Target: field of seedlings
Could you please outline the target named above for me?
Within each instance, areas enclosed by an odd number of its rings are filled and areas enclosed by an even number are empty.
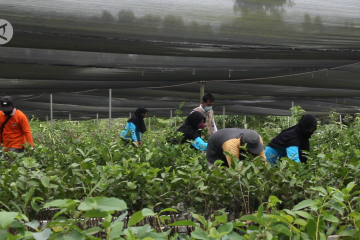
[[[190,149],[188,144],[171,146],[165,142],[174,136],[175,127],[169,127],[169,120],[152,118],[151,129],[143,135],[144,146],[137,148],[124,145],[119,136],[126,123],[126,119],[115,119],[110,132],[108,128],[108,121],[102,120],[97,124],[93,120],[80,122],[56,121],[52,133],[49,123],[32,120],[31,125],[35,146],[24,153],[0,153],[0,226],[0,240],[11,239],[61,240],[104,239],[151,240],[169,239],[236,240],[246,239],[289,240],[325,240],[331,235],[338,235],[343,239],[360,239],[360,189],[359,185],[360,171],[360,116],[355,117],[351,123],[342,126],[336,113],[331,113],[328,117],[329,121],[320,123],[310,142],[311,148],[307,165],[284,158],[275,166],[268,164],[261,159],[249,156],[243,161],[233,159],[236,165],[230,168],[208,168],[204,153]],[[264,146],[283,129],[288,127],[288,117],[264,117],[260,123],[249,123],[247,127],[258,131],[264,140]],[[295,122],[300,118],[296,113],[291,120]]]

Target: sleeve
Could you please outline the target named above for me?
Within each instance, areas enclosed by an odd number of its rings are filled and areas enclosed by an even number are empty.
[[[262,152],[257,155],[264,159],[266,159],[265,155],[265,151],[263,150]],[[263,145],[263,141],[260,135],[260,141]]]
[[[136,136],[139,142],[140,140],[141,142],[141,133],[138,129],[136,132]]]
[[[32,148],[33,146],[33,139],[32,134],[29,123],[27,118],[24,114],[21,116],[20,125],[21,123],[21,128],[24,134],[26,141],[27,142],[31,145]]]
[[[215,117],[213,120],[214,128],[213,133],[214,131],[214,133],[218,131],[215,121]]]
[[[207,151],[207,147],[208,143],[206,143],[199,137],[197,137],[192,143],[191,141],[191,145],[195,147],[195,148],[200,150],[203,151]]]
[[[239,158],[240,154],[240,148],[239,150],[240,143],[240,139],[231,139],[227,141],[222,145],[222,148],[225,153],[226,152],[230,153],[232,155],[237,158]],[[231,156],[225,155],[229,166],[231,166]]]
[[[296,162],[300,162],[299,155],[299,147],[297,146],[291,146],[287,148],[286,147],[287,157],[292,159],[292,160]]]
[[[134,142],[137,142],[138,140],[137,135],[136,137],[136,133],[137,129],[135,124],[131,122],[128,123],[128,129],[127,127],[128,133],[130,130],[131,134],[131,137]]]

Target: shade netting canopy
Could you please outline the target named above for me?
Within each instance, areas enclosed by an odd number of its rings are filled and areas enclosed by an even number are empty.
[[[169,116],[171,110],[178,108],[180,102],[184,102],[183,116],[199,104],[200,85],[205,83],[205,92],[210,92],[216,96],[215,113],[222,114],[224,105],[227,115],[288,115],[293,102],[313,114],[323,115],[334,109],[343,114],[359,112],[360,104],[360,1],[356,0],[218,0],[201,1],[185,0],[180,1],[158,0],[110,0],[106,1],[90,0],[41,0],[8,1],[0,0],[0,19],[5,19],[11,23],[14,29],[14,36],[10,42],[0,46],[0,96],[12,95],[16,102],[16,106],[27,114],[43,119],[50,114],[50,93],[53,97],[54,118],[67,118],[71,113],[73,119],[85,119],[109,116],[109,89],[112,89],[112,117],[124,117],[141,105],[150,109],[149,116]]]

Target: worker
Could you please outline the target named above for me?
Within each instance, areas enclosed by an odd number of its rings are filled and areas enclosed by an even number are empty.
[[[31,148],[33,148],[33,139],[29,123],[27,118],[25,114],[16,108],[16,107],[11,96],[6,96],[1,98],[0,103],[1,107],[0,118],[0,133],[1,145],[6,148],[5,151],[17,152],[18,153],[24,152],[26,146],[26,142],[30,144]]]
[[[283,131],[278,135],[274,138],[271,141],[266,148],[265,153],[267,159],[271,164],[276,164],[277,160],[282,158],[287,157],[291,159],[296,162],[307,163],[307,154],[302,151],[309,151],[310,143],[309,145],[309,140],[312,135],[317,127],[317,120],[315,116],[311,114],[307,114],[303,115],[298,124]]]
[[[207,134],[209,135],[211,135],[216,132],[217,132],[217,129],[214,118],[214,112],[212,108],[215,101],[215,99],[213,95],[209,93],[208,93],[203,96],[201,105],[193,110],[193,111],[197,111],[203,114],[206,119],[205,127],[204,130],[208,129],[207,130]]]
[[[195,111],[194,110],[187,118],[177,131],[178,132],[182,135],[180,143],[182,144],[187,143],[189,143],[191,147],[202,151],[206,151],[207,149],[207,143],[202,140],[201,136],[201,132],[204,128],[206,119],[202,113]],[[176,139],[175,138],[172,142],[172,144],[178,144],[180,140]]]
[[[148,109],[144,108],[137,108],[134,115],[129,119],[125,128],[121,133],[121,138],[128,144],[132,143],[131,144],[136,147],[142,146],[143,144],[141,134],[146,132],[146,128],[144,120],[147,116]]]
[[[261,136],[255,131],[246,129],[230,128],[226,128],[220,130],[215,133],[209,138],[207,151],[206,156],[207,161],[209,165],[213,166],[216,160],[221,160],[223,161],[222,165],[227,167],[231,166],[232,157],[224,154],[225,151],[237,159],[242,160],[245,158],[240,154],[241,152],[240,146],[246,146],[247,152],[255,156],[259,156],[264,159],[265,159],[263,143]]]

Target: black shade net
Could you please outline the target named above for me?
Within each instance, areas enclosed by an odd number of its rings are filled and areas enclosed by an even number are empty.
[[[347,114],[360,112],[360,0],[247,0],[172,1],[166,0],[119,1],[77,0],[41,0],[8,1],[0,0],[0,19],[5,19],[11,23],[14,29],[14,36],[10,42],[0,46],[0,96],[12,95],[18,108],[28,114],[43,119],[50,115],[50,93],[53,97],[54,118],[61,118],[84,119],[105,118],[109,117],[109,89],[112,89],[112,117],[126,117],[138,107],[148,107],[150,116],[169,116],[183,101],[182,115],[186,115],[200,103],[200,82],[205,83],[205,92],[211,92],[217,98],[214,107],[216,114],[222,114],[224,109],[227,115],[289,115],[292,104],[301,105],[306,111],[319,115],[324,115],[335,109],[338,113]]]

